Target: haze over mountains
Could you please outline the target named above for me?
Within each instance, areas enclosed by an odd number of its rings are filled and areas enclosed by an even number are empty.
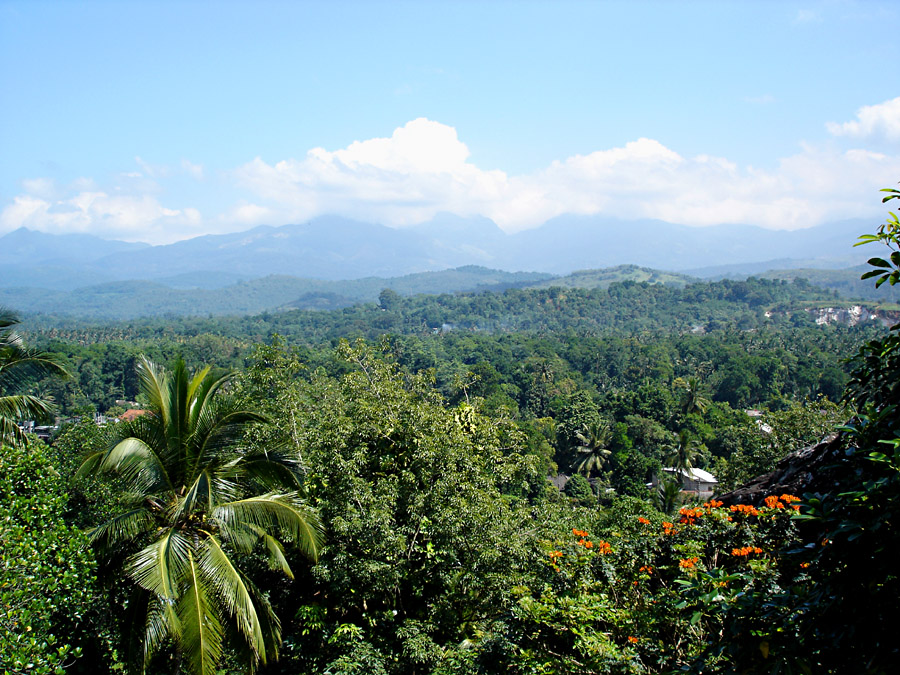
[[[682,271],[696,277],[746,276],[768,270],[805,267],[824,269],[844,268],[859,264],[875,252],[851,248],[859,234],[872,230],[873,224],[862,220],[843,221],[795,231],[775,231],[752,226],[726,225],[698,228],[652,220],[620,221],[593,216],[560,216],[535,229],[508,235],[489,219],[441,214],[428,223],[400,229],[334,217],[321,217],[307,223],[277,227],[263,226],[232,234],[202,236],[162,246],[103,240],[89,235],[51,235],[21,228],[0,237],[0,302],[23,310],[56,313],[83,312],[97,316],[116,315],[127,304],[129,316],[163,313],[242,313],[286,306],[330,308],[375,298],[380,288],[392,288],[404,294],[489,289],[549,282],[549,276],[629,264],[657,270]],[[599,278],[684,282],[684,277],[664,277],[630,269],[588,279],[569,279],[566,284],[600,283]],[[421,273],[455,269],[436,276]],[[521,271],[531,274],[502,274]]]
[[[33,286],[67,289],[93,282],[133,279],[159,280],[198,272],[212,275],[216,285],[274,274],[332,280],[355,279],[370,276],[395,276],[474,264],[509,271],[528,270],[562,275],[574,270],[633,264],[674,271],[772,261],[801,263],[815,267],[836,267],[859,263],[865,258],[851,248],[858,235],[874,227],[864,220],[843,221],[795,231],[769,230],[753,226],[727,225],[697,228],[651,220],[619,221],[593,216],[560,216],[537,228],[509,235],[487,218],[462,218],[444,213],[426,224],[400,229],[334,217],[320,217],[308,223],[278,227],[262,226],[232,234],[202,236],[167,245],[155,246],[104,240],[86,235],[51,235],[21,228],[0,238],[0,283],[4,286]],[[202,286],[211,282],[197,279]]]

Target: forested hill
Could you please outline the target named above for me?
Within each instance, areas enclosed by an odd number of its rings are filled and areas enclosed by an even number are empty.
[[[751,278],[745,281],[724,280],[678,287],[628,281],[610,284],[607,288],[579,289],[575,288],[509,289],[501,293],[465,293],[404,297],[386,288],[381,294],[379,304],[361,304],[334,311],[297,310],[240,317],[187,317],[147,318],[127,323],[98,323],[88,329],[85,323],[42,317],[30,317],[25,325],[46,335],[63,337],[90,331],[98,339],[113,339],[117,336],[140,339],[161,336],[212,334],[252,342],[263,341],[274,333],[313,344],[345,337],[377,338],[384,334],[427,334],[457,331],[497,332],[524,331],[628,332],[687,331],[701,332],[731,327],[743,330],[787,322],[795,325],[812,324],[816,308],[848,306],[832,292],[798,280],[792,282]]]

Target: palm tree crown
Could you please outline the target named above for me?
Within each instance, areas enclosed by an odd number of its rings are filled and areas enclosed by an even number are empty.
[[[317,559],[322,540],[320,521],[301,501],[299,462],[285,451],[243,452],[239,445],[245,426],[266,421],[261,415],[240,409],[223,394],[230,375],[215,377],[208,368],[191,377],[180,360],[170,374],[143,358],[138,365],[142,391],[150,399],[152,413],[123,424],[120,440],[108,450],[88,457],[78,474],[109,472],[119,475],[125,511],[91,531],[92,540],[101,553],[125,555],[124,571],[137,587],[133,601],[139,627],[132,631],[141,645],[134,663],[146,666],[161,646],[175,644],[190,673],[212,675],[222,657],[226,635],[242,646],[252,666],[277,656],[281,627],[269,604],[235,562],[235,553],[250,553],[261,545],[267,550],[271,567],[293,577],[284,553],[283,542],[298,546],[310,559]]]
[[[690,477],[694,462],[696,461],[698,449],[695,439],[688,429],[682,429],[679,433],[677,442],[670,447],[669,461],[671,462],[673,468],[682,482],[686,477]]]
[[[612,435],[612,431],[607,423],[595,421],[587,425],[581,432],[576,432],[575,437],[579,445],[575,448],[581,457],[576,460],[575,467],[578,472],[583,472],[589,477],[592,470],[601,470],[611,452],[608,448]]]
[[[46,420],[52,417],[52,409],[48,402],[38,397],[24,394],[12,394],[14,390],[33,377],[53,374],[67,377],[69,373],[50,355],[45,352],[28,348],[24,344],[20,335],[12,328],[20,322],[18,315],[7,309],[0,307],[0,442],[12,445],[24,443],[26,437],[16,422],[20,420]]]

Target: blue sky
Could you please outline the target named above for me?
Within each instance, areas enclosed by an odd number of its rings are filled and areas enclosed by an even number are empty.
[[[882,218],[878,189],[900,181],[900,101],[894,33],[900,9],[894,2],[283,2],[0,2],[0,234],[22,226],[52,232],[79,232],[158,243],[202,234],[305,221],[328,212],[399,227],[427,220],[440,211],[488,216],[509,231],[532,227],[563,213],[603,214],[615,218],[653,217],[695,226],[735,222],[794,229],[845,217]]]

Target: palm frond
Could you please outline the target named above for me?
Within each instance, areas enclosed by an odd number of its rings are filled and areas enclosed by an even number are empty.
[[[26,420],[30,419],[37,420],[47,420],[52,418],[53,411],[49,404],[37,397],[29,395],[21,394],[17,395],[0,396],[0,416],[16,420]]]
[[[303,482],[303,469],[294,452],[288,451],[262,451],[240,457],[222,470],[222,474],[251,480],[269,488],[284,488],[299,489]]]
[[[173,488],[164,464],[151,446],[142,440],[130,436],[119,442],[106,453],[96,470],[102,472],[116,472],[125,480],[127,489],[135,492],[148,494]]]
[[[108,550],[113,547],[130,541],[151,530],[155,524],[155,520],[150,512],[144,508],[137,508],[118,515],[89,531],[88,536],[91,542],[104,550]]]
[[[271,570],[279,570],[285,574],[288,578],[293,579],[294,575],[286,558],[282,544],[276,539],[270,535],[263,533],[262,538],[269,553],[269,565]]]
[[[181,632],[181,625],[173,602],[149,593],[145,613],[146,617],[143,634],[146,636],[143,645],[143,663],[145,667],[149,664],[154,655],[164,646],[167,640],[176,638]]]
[[[211,512],[214,506],[212,488],[212,477],[207,470],[201,470],[183,497],[179,498],[177,506],[173,512],[172,517],[173,521],[182,521],[189,515],[195,512],[198,508],[207,512]]]
[[[27,440],[25,433],[19,427],[13,419],[0,415],[0,444],[6,444],[15,447],[24,445]]]
[[[234,565],[229,557],[213,537],[207,537],[199,563],[202,572],[216,590],[220,598],[224,603],[228,612],[236,621],[249,646],[259,660],[266,663],[266,655],[264,638],[254,602],[243,575]]]
[[[207,377],[211,370],[208,365],[193,376],[185,392],[185,400],[191,403],[197,403],[201,405],[206,402],[207,397],[211,383]]]
[[[270,494],[245,499],[224,504],[216,508],[212,515],[220,523],[223,531],[233,526],[241,527],[246,524],[253,525],[267,532],[274,530],[279,531],[293,542],[305,555],[314,560],[318,559],[323,541],[323,528],[318,516],[301,502],[298,493]]]
[[[163,421],[169,418],[170,413],[167,393],[169,388],[169,375],[148,359],[142,355],[139,360],[137,368],[142,393],[149,399],[151,409],[157,412]]]
[[[0,334],[0,379],[6,386],[20,384],[30,378],[38,378],[46,376],[57,376],[67,379],[71,376],[55,356],[41,350],[26,347],[18,334],[13,331],[7,331]]]
[[[21,319],[18,313],[11,309],[0,305],[0,329],[8,328],[10,326],[15,325],[21,322]]]
[[[179,598],[176,607],[181,629],[179,640],[188,671],[194,675],[215,675],[223,653],[223,640],[224,630],[217,608],[218,604],[213,597],[214,591],[202,573],[193,555],[189,552],[186,567],[186,592]]]
[[[257,614],[265,641],[265,651],[270,661],[277,660],[281,641],[281,624],[274,612],[268,598],[249,580],[245,580],[257,610]]]
[[[186,536],[174,528],[168,528],[161,537],[132,556],[126,564],[129,576],[142,587],[167,600],[176,600],[181,593],[188,571],[188,565],[191,554],[191,544]]]
[[[215,453],[223,448],[231,448],[242,439],[245,429],[249,424],[258,423],[269,423],[268,418],[258,413],[231,406],[227,404],[207,405],[196,421],[192,442],[196,445],[199,452],[206,456],[211,452]]]
[[[220,536],[236,550],[242,553],[251,553],[265,533],[261,528],[253,526],[243,522],[236,522],[226,525],[220,523]]]

